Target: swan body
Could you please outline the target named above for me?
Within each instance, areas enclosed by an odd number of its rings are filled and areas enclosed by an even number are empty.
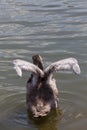
[[[30,71],[31,73],[31,75],[28,81],[27,82],[26,102],[28,111],[31,111],[34,117],[45,116],[52,110],[58,107],[59,98],[58,95],[58,90],[56,85],[56,81],[53,77],[53,72],[63,70],[73,71],[76,74],[80,74],[80,68],[78,64],[78,61],[74,58],[69,58],[61,60],[58,61],[53,63],[46,68],[44,69],[42,57],[39,55],[35,55],[31,58],[33,59],[33,63],[28,62],[23,60],[17,59],[13,61],[14,67],[18,75],[22,77],[22,70]]]

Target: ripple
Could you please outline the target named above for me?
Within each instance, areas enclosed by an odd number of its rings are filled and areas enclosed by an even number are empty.
[[[86,129],[87,127],[87,86],[87,67],[86,69],[87,63],[87,5],[87,0],[78,0],[80,1],[72,0],[73,1],[67,0],[62,0],[57,1],[47,0],[46,1],[42,0],[32,0],[28,1],[20,0],[1,0],[0,3],[0,84],[0,129],[7,129],[8,124],[12,124],[12,129],[26,130],[26,128],[31,129],[48,130],[52,129],[53,130],[69,130]],[[77,79],[69,73],[65,74],[61,72],[56,75],[58,78],[58,84],[64,84],[64,87],[59,87],[60,90],[59,93],[60,102],[59,103],[62,115],[55,114],[54,112],[49,115],[46,119],[42,121],[36,122],[32,119],[28,117],[26,110],[25,91],[24,85],[26,78],[29,74],[28,74],[21,79],[17,77],[15,72],[13,70],[12,60],[16,58],[20,58],[31,61],[31,56],[36,53],[38,53],[45,57],[47,65],[59,59],[70,57],[74,57],[79,60],[82,72],[80,78],[78,77]],[[62,83],[60,82],[62,78]],[[17,127],[20,126],[21,128]]]
[[[59,124],[59,126],[64,125],[62,124],[66,124],[70,122],[74,123],[75,122],[86,117],[84,109],[84,105],[85,101],[83,99],[84,97],[76,93],[72,93],[63,91],[64,92],[60,92],[60,103],[59,101],[61,111],[62,113],[62,115],[60,116],[54,113],[53,114],[51,113],[45,120],[44,124],[47,124],[48,121],[51,122],[55,120],[56,122],[55,126],[56,125]],[[0,110],[3,109],[3,112],[6,118],[6,114],[7,116],[9,112],[10,113],[7,117],[9,121],[10,122],[17,125],[25,126],[31,128],[38,124],[34,122],[34,120],[29,119],[27,113],[26,108],[24,104],[25,104],[25,100],[23,94],[12,94],[10,95],[3,98],[5,98],[4,101],[1,102],[2,107],[0,107],[1,108]],[[7,106],[5,108],[5,104]],[[19,100],[16,99],[19,98]],[[8,103],[6,104],[4,103]],[[4,109],[3,108],[4,105]],[[8,104],[8,107],[7,105]]]
[[[19,94],[11,92],[13,90],[7,90],[9,89],[5,90],[4,90],[3,94],[4,93],[4,94],[0,96],[0,110],[1,114],[0,118],[3,117],[3,118],[6,117],[4,118],[11,116],[14,112],[15,110],[21,107],[21,105],[23,105],[25,101],[25,97],[23,93],[17,93]],[[7,93],[6,95],[5,93],[6,91]]]
[[[60,92],[60,106],[62,110],[63,115],[62,113],[61,123],[64,124],[66,124],[70,122],[74,122],[73,123],[79,120],[80,119],[82,119],[86,117],[85,112],[86,114],[85,103],[85,96],[82,96],[81,94],[69,92],[63,91],[64,92]]]
[[[57,126],[57,128],[63,128],[61,129],[67,128],[67,125],[71,123],[76,125],[76,121],[78,123],[79,120],[82,120],[86,118],[86,108],[85,106],[86,98],[85,96],[75,92],[64,91],[64,90],[59,92],[59,96],[60,100],[59,105],[60,105],[61,113],[63,115],[59,115],[60,112],[58,110],[58,113],[53,112],[49,114],[49,116],[43,120],[36,121],[30,117],[28,117],[28,116],[25,105],[25,93],[23,91],[19,91],[22,89],[20,87],[20,89],[12,93],[12,90],[9,90],[10,93],[5,94],[5,92],[9,89],[6,89],[0,98],[0,109],[1,113],[0,116],[0,120],[7,120],[6,123],[8,122],[14,126],[14,125],[24,127],[35,129],[37,126],[37,128],[41,128],[43,124],[43,128],[45,129],[49,128],[47,129],[49,130],[51,126],[54,130]],[[2,111],[3,109],[3,113]]]
[[[21,109],[15,113],[15,115],[13,117],[13,121],[12,122],[17,124],[20,125],[24,126],[28,126],[28,115],[27,117],[26,107],[23,111],[23,108]]]

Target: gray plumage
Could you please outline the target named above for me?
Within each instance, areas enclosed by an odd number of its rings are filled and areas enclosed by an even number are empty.
[[[32,72],[32,73],[28,81],[27,82],[27,88],[26,97],[27,109],[32,112],[34,117],[45,116],[52,110],[58,107],[59,98],[58,95],[58,90],[56,85],[56,81],[53,77],[53,72],[61,70],[67,70],[72,71],[77,74],[80,74],[80,68],[78,64],[78,61],[74,58],[69,58],[58,61],[53,63],[46,68],[44,69],[42,58],[40,55],[36,55],[32,57],[33,61],[33,63],[28,62],[23,60],[18,59],[13,61],[14,67],[15,68],[18,75],[21,76],[22,76],[22,70],[26,70]]]

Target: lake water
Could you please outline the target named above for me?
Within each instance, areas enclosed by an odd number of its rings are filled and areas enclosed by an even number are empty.
[[[0,129],[3,130],[11,129],[12,130],[78,130],[87,129],[87,0],[44,0],[0,0]],[[78,61],[82,71],[80,76],[77,76],[72,73],[61,72],[54,74],[57,81],[57,85],[59,90],[59,95],[60,101],[59,103],[62,115],[52,112],[46,119],[42,120],[36,121],[28,117],[26,110],[26,82],[30,74],[29,72],[24,72],[22,78],[18,77],[13,67],[12,61],[17,58],[22,59],[29,61],[32,61],[32,55],[39,54],[43,57],[46,66],[55,61],[66,58],[71,57],[75,57]]]

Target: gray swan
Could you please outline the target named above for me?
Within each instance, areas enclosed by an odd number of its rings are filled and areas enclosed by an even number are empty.
[[[22,70],[30,71],[31,73],[31,75],[27,82],[27,89],[26,98],[27,110],[31,112],[32,112],[33,116],[36,117],[42,117],[48,115],[48,113],[52,110],[57,108],[59,103],[58,90],[56,85],[56,81],[53,77],[53,72],[62,70],[66,70],[73,71],[74,73],[79,75],[81,71],[80,70],[80,66],[79,68],[78,62],[75,58],[71,58],[63,59],[53,63],[46,68],[44,70],[43,60],[41,56],[39,55],[35,55],[32,57],[33,63],[28,62],[20,59],[13,60],[14,67],[17,73],[21,78],[22,76]]]

